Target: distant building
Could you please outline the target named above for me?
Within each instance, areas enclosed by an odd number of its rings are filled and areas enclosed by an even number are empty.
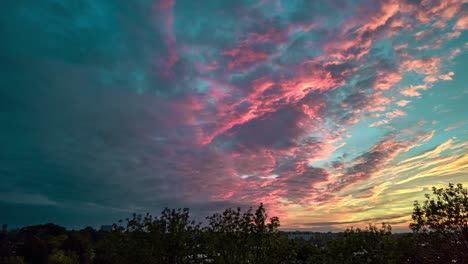
[[[112,230],[112,225],[101,225],[100,231],[105,232],[111,232]]]
[[[7,224],[3,224],[2,227],[2,233],[5,234],[8,232],[8,225]]]

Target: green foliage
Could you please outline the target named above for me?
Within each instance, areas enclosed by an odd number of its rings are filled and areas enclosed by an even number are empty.
[[[296,239],[294,240],[290,240],[284,244],[285,248],[283,249],[289,252],[289,263],[303,264],[314,263],[326,263],[326,258],[325,253],[323,247],[317,244],[310,241],[306,241],[301,239]]]
[[[0,263],[5,264],[24,264],[24,258],[19,256],[10,256],[8,257],[4,257],[0,258]]]
[[[77,253],[72,251],[67,252],[67,253],[62,250],[58,250],[56,251],[55,251],[49,256],[48,261],[49,264],[80,264],[80,262],[79,257]]]
[[[35,235],[27,234],[24,238],[24,243],[20,249],[20,253],[24,258],[25,262],[32,264],[46,264],[48,256],[48,250],[47,245],[42,239]]]
[[[160,217],[154,217],[148,214],[144,216],[134,214],[132,218],[126,220],[126,226],[114,224],[112,233],[99,243],[96,250],[96,258],[99,263],[165,263],[169,264],[174,263],[191,263],[197,258],[196,249],[198,245],[197,240],[199,236],[200,229],[199,224],[195,224],[190,218],[188,209],[170,209],[166,208],[162,212]]]
[[[343,236],[329,243],[327,250],[327,263],[341,263],[345,264],[372,263],[398,263],[399,256],[395,255],[397,244],[395,239],[392,235],[390,225],[383,224],[380,229],[370,224],[366,229],[362,230],[358,228],[349,228],[344,232]]]
[[[413,222],[409,227],[414,231],[418,241],[416,243],[421,246],[425,256],[428,256],[425,263],[443,263],[448,259],[457,263],[468,263],[468,190],[460,184],[449,184],[448,188],[432,188],[432,196],[429,194],[424,195],[426,199],[422,205],[417,201],[414,202],[414,207],[412,216]]]
[[[426,199],[421,207],[418,201],[415,201],[414,206],[414,210],[412,215],[413,223],[409,226],[415,231],[425,231],[430,230],[442,232],[447,231],[453,231],[458,232],[468,227],[468,189],[463,188],[462,184],[449,184],[448,188],[432,188],[434,197],[428,194],[425,195]]]
[[[262,203],[254,213],[253,208],[249,208],[246,212],[242,212],[240,208],[234,209],[230,208],[219,214],[215,214],[207,218],[209,224],[205,231],[205,241],[208,241],[206,251],[208,259],[213,259],[215,263],[286,263],[288,258],[287,253],[282,250],[283,238],[280,237],[278,229],[280,222],[277,217],[269,218]]]
[[[74,255],[78,256],[79,263],[84,264],[88,264],[92,263],[92,261],[94,254],[91,241],[90,241],[89,237],[81,233],[73,233],[68,235],[68,236],[63,242],[61,248],[64,252],[73,252]]]

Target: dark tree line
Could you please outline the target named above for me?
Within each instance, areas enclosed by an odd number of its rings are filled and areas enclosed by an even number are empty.
[[[334,239],[309,241],[288,239],[286,235],[278,230],[281,221],[276,217],[268,217],[264,205],[244,211],[239,208],[226,210],[207,217],[207,225],[203,227],[191,219],[188,209],[164,209],[159,216],[145,215],[135,215],[114,225],[111,232],[97,231],[90,227],[77,231],[68,231],[64,228],[53,224],[31,226],[6,234],[0,235],[0,263],[17,264],[23,263],[36,264],[125,264],[130,263],[159,264],[211,263],[232,264],[253,263],[257,264],[270,263],[295,263],[299,264],[314,263],[396,263],[468,263],[468,192],[461,184],[455,185],[451,184],[446,188],[433,188],[432,195],[426,193],[426,200],[421,204],[415,200],[411,226],[413,233],[401,234],[392,234],[391,226],[383,223],[381,227],[370,225],[366,229],[349,228]]]

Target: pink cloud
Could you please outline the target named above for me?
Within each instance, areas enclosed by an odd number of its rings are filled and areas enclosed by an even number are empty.
[[[430,141],[433,137],[434,136],[436,131],[434,130],[431,131],[427,133],[423,134],[421,134],[416,136],[417,141],[422,141],[420,142],[426,143]]]
[[[339,78],[334,78],[330,72],[322,68],[321,64],[310,63],[304,63],[294,78],[280,80],[280,84],[283,89],[285,97],[290,98],[289,100],[295,101],[299,100],[303,98],[312,91],[322,91],[331,90],[336,88],[340,85],[344,85],[344,81]]]
[[[420,40],[425,37],[431,34],[432,32],[432,30],[428,29],[430,30],[425,30],[417,32],[415,35],[416,40]]]
[[[408,44],[407,43],[403,44],[397,45],[393,47],[395,51],[399,51],[407,48],[408,46]]]
[[[384,111],[385,109],[385,105],[387,105],[392,102],[395,98],[390,98],[385,96],[382,92],[377,92],[368,96],[369,104],[367,107],[363,108],[364,111],[372,112],[379,111]]]
[[[199,71],[213,71],[218,69],[219,67],[218,63],[216,61],[210,64],[204,64],[196,63],[195,66]]]
[[[356,31],[360,32],[364,32],[369,30],[373,31],[382,26],[386,24],[387,21],[396,14],[399,10],[399,5],[398,1],[390,1],[380,2],[379,10],[375,14],[373,12],[371,17],[365,8],[362,9],[362,16],[356,16],[361,19],[357,19],[352,23],[348,22],[347,29],[351,28],[357,25],[361,25],[361,27]]]
[[[242,67],[248,67],[254,64],[262,62],[268,59],[269,55],[262,51],[258,51],[256,52],[252,50],[243,48],[237,48],[230,50],[222,51],[221,54],[234,58],[228,62],[227,69],[231,70]]]
[[[449,81],[447,80],[452,80],[452,76],[454,76],[454,72],[449,72],[449,73],[442,75],[441,75],[438,77],[439,79]]]
[[[420,74],[431,75],[436,74],[438,71],[440,66],[441,58],[439,57],[429,57],[427,58],[404,61],[401,66],[401,69],[406,72],[410,71],[414,71]]]
[[[457,14],[461,9],[461,3],[456,1],[451,1],[441,12],[440,15],[443,19],[449,20],[455,17]],[[450,2],[450,1],[446,1],[449,2]],[[443,0],[442,2],[444,2]]]
[[[275,112],[283,106],[297,103],[305,97],[310,91],[317,90],[327,90],[336,87],[336,80],[331,77],[331,73],[318,69],[312,71],[308,70],[304,72],[304,76],[300,71],[296,78],[288,80],[280,80],[277,84],[265,77],[251,81],[250,86],[251,88],[248,94],[241,100],[234,103],[225,104],[221,101],[217,105],[217,115],[216,119],[211,121],[216,125],[205,132],[204,144],[209,144],[213,139],[234,127]],[[318,103],[315,99],[313,104],[300,104],[299,108],[305,117],[312,119],[318,120],[317,112],[323,107],[323,103]],[[264,95],[264,92],[275,85],[276,92],[269,95]],[[298,120],[297,126],[302,126],[303,124],[310,123],[305,120]],[[226,100],[230,97],[229,92],[222,100]],[[239,110],[241,106],[242,111]]]
[[[378,71],[376,80],[374,85],[374,89],[381,90],[387,90],[391,89],[394,85],[401,81],[402,77],[401,73],[396,72],[380,71]]]
[[[456,23],[453,28],[455,30],[467,30],[468,28],[468,16],[464,16],[460,18]]]
[[[277,31],[277,29],[273,27],[270,27],[266,33],[260,33],[252,32],[248,34],[248,39],[242,42],[241,45],[248,45],[260,43],[268,43],[272,42],[277,43],[285,41],[287,39],[287,35],[282,31]]]
[[[175,0],[161,0],[157,2],[157,5],[158,9],[162,10],[171,9],[172,9],[175,3]]]
[[[428,44],[418,46],[417,49],[417,50],[421,51],[426,50],[432,50],[441,48],[443,43],[442,39],[435,39],[434,41]]]
[[[388,119],[379,120],[374,122],[369,125],[369,127],[374,127],[386,124],[389,124],[392,119],[398,116],[404,116],[407,114],[403,112],[388,112],[390,113],[386,113],[385,115]]]
[[[402,30],[406,30],[408,31],[412,30],[413,25],[412,24],[407,18],[394,16],[390,21],[387,28],[385,29],[384,34],[386,38],[390,38],[390,37],[398,35]]]
[[[428,86],[426,85],[419,85],[413,86],[415,85],[411,85],[401,90],[400,93],[405,96],[414,97],[422,95],[420,94],[421,93],[417,91],[420,90],[427,90],[428,88]]]
[[[357,122],[359,117],[365,116],[368,112],[369,113],[377,112],[386,110],[386,106],[396,99],[393,97],[386,97],[383,92],[379,91],[380,92],[375,92],[369,95],[363,93],[359,93],[353,94],[349,96],[342,102],[340,106],[344,108],[349,108],[349,114],[352,114],[345,120],[346,124],[348,119],[350,123],[353,124]]]
[[[251,32],[245,35],[240,35],[239,38],[246,38],[238,43],[236,48],[225,50],[221,52],[221,55],[229,56],[233,58],[228,62],[227,69],[231,70],[243,68],[247,68],[255,64],[261,63],[267,60],[270,56],[274,56],[279,55],[275,53],[271,54],[259,48],[259,44],[268,44],[273,43],[276,45],[280,45],[281,43],[285,43],[288,39],[288,33],[284,31],[279,31],[274,27],[269,27],[266,31],[256,32]]]
[[[422,1],[421,4],[402,4],[404,12],[414,12],[415,16],[418,21],[423,23],[427,23],[435,17],[439,17],[445,20],[449,20],[456,16],[456,15],[461,8],[462,2],[458,0],[444,0],[442,1]]]
[[[386,113],[385,116],[390,119],[392,119],[396,117],[402,116],[406,116],[406,113],[398,109],[395,110],[391,112]]]
[[[398,109],[394,110],[395,111],[385,113],[385,117],[388,119],[379,120],[374,122],[369,125],[370,127],[374,127],[386,124],[389,124],[391,120],[397,117],[404,116],[408,115],[404,112]],[[376,114],[375,117],[381,117],[381,115],[380,114]]]
[[[426,76],[423,80],[425,81],[423,82],[429,83],[433,83],[437,81],[438,80],[436,76]]]
[[[347,120],[346,121],[345,119],[344,124],[350,126],[355,124],[359,122],[359,119],[357,118],[352,118]]]
[[[308,32],[316,27],[316,24],[314,23],[310,23],[312,24],[305,25],[299,24],[301,25],[292,25],[288,28],[288,32],[291,33],[296,32],[294,31],[299,31]]]
[[[396,103],[399,107],[400,106],[403,107],[410,103],[412,101],[406,100],[401,100]]]
[[[456,38],[460,37],[461,33],[460,31],[456,31],[454,32],[450,32],[446,34],[446,38],[449,39]]]
[[[378,120],[380,121],[376,121],[372,123],[368,126],[373,127],[374,127],[382,125],[387,124],[391,121],[388,120]]]
[[[437,20],[433,25],[434,28],[444,28],[446,25],[445,21],[443,20]]]

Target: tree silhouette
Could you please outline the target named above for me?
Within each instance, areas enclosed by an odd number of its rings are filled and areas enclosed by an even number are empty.
[[[242,212],[240,208],[235,209],[229,208],[222,213],[217,213],[207,218],[209,226],[204,230],[206,231],[207,251],[208,257],[218,263],[280,263],[286,263],[282,261],[286,259],[289,253],[282,250],[282,244],[285,240],[279,235],[278,229],[280,225],[279,219],[275,217],[268,218],[264,205],[261,203],[254,213],[252,206],[246,212]]]
[[[413,222],[409,226],[414,232],[419,234],[422,239],[428,243],[421,242],[428,250],[427,255],[431,255],[433,259],[449,259],[459,263],[468,263],[468,190],[460,184],[455,185],[451,183],[445,188],[432,187],[432,195],[425,194],[426,199],[422,205],[417,201],[414,202],[414,207],[412,216]]]
[[[399,261],[400,257],[396,250],[397,246],[396,241],[392,235],[391,230],[392,230],[391,226],[383,223],[381,228],[371,225],[364,229],[356,228],[349,228],[344,232],[343,236],[329,243],[327,253],[326,263],[360,264],[361,263],[395,263],[393,264],[404,263]]]
[[[284,232],[279,231],[280,223],[278,217],[269,217],[263,204],[245,211],[229,208],[221,213],[216,213],[208,217],[204,227],[192,220],[188,209],[173,209],[165,208],[159,216],[133,214],[130,218],[113,225],[112,232],[97,231],[90,227],[77,231],[71,230],[52,224],[30,226],[3,235],[0,239],[0,263],[19,264],[23,263],[100,264],[202,264],[206,263],[227,264],[242,264],[246,263],[265,264],[284,264],[288,263],[301,264],[322,263],[326,264],[345,263],[379,263],[383,264],[400,263],[468,263],[467,231],[468,191],[460,184],[456,185],[451,184],[446,188],[433,188],[432,195],[427,194],[423,203],[415,202],[411,226],[414,232],[405,234],[392,234],[390,225],[383,224],[381,228],[370,225],[366,229],[350,228],[341,233],[322,233],[310,241],[304,240],[289,240]]]

